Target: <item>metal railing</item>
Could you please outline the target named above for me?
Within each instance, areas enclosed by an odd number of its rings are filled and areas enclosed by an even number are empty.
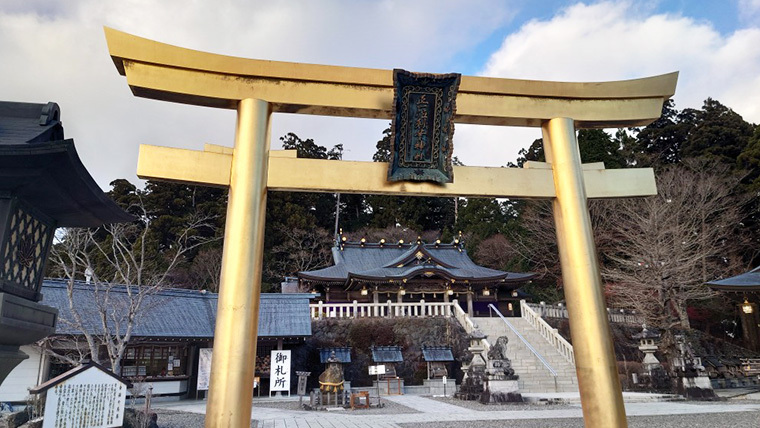
[[[522,317],[532,326],[562,355],[572,364],[575,365],[573,346],[559,334],[558,330],[552,327],[542,318],[540,314],[533,310],[532,305],[527,304],[524,299],[520,301]]]
[[[507,326],[522,342],[544,366],[549,372],[553,378],[555,386],[555,392],[558,392],[558,388],[557,379],[558,375],[556,371],[549,363],[522,335],[500,312],[493,304],[489,304],[489,308],[491,311],[496,313]]]

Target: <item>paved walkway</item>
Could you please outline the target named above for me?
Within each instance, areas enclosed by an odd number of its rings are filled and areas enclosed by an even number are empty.
[[[419,413],[387,414],[360,414],[349,411],[311,411],[289,410],[261,407],[267,405],[262,403],[252,409],[252,418],[261,422],[259,427],[268,428],[399,428],[401,424],[417,424],[421,423],[537,419],[582,418],[582,412],[579,404],[572,404],[568,407],[558,408],[536,406],[534,410],[508,410],[508,406],[491,411],[479,411],[449,404],[421,396],[404,395],[383,397],[383,400],[388,400],[413,409]],[[732,403],[668,401],[650,401],[657,399],[646,394],[634,394],[626,393],[626,412],[628,416],[645,416],[745,412],[760,412],[760,403]],[[170,403],[161,403],[154,406],[195,413],[205,413],[206,401],[182,401]],[[564,399],[573,399],[569,396]]]

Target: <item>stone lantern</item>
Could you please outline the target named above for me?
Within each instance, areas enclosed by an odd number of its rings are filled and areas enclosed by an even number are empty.
[[[40,291],[48,255],[57,227],[95,227],[107,223],[130,221],[134,218],[122,210],[102,192],[80,161],[72,140],[64,139],[59,107],[56,103],[38,104],[10,102],[0,102],[0,384],[15,366],[28,357],[19,348],[54,333],[58,314],[56,309],[38,303],[42,298]]]
[[[638,349],[644,353],[644,357],[642,363],[644,369],[650,377],[653,370],[662,366],[661,364],[654,354],[658,349],[656,342],[659,338],[660,334],[654,331],[647,329],[646,325],[644,325],[641,333],[632,336],[633,339],[639,339],[639,344]]]
[[[462,370],[464,374],[460,388],[455,397],[466,400],[479,399],[486,389],[485,381],[487,383],[486,373],[487,361],[483,341],[487,336],[476,328],[470,333],[469,338],[470,343],[468,350],[472,357],[469,362],[462,365]]]
[[[471,368],[477,372],[484,372],[487,365],[487,360],[485,354],[485,346],[482,341],[488,337],[479,330],[475,329],[471,333],[469,337],[470,343],[468,350],[472,356],[472,358],[468,364],[462,368],[465,373],[468,373]]]

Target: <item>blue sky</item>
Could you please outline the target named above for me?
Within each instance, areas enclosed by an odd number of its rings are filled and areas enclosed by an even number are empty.
[[[4,100],[39,102],[55,101],[60,104],[67,137],[74,138],[83,161],[104,189],[112,179],[125,178],[135,181],[137,146],[142,143],[198,149],[205,143],[232,145],[235,112],[159,102],[133,97],[109,58],[101,27],[106,25],[147,38],[195,49],[250,58],[381,68],[402,68],[423,72],[456,72],[497,77],[569,81],[599,81],[627,79],[681,71],[675,99],[678,108],[699,107],[708,96],[718,99],[751,122],[760,124],[760,0],[637,1],[421,0],[260,0],[255,2],[228,0],[111,0],[4,0],[0,5],[0,91]],[[277,137],[291,131],[325,146],[344,143],[348,159],[369,160],[387,121],[276,115],[273,122],[273,147],[279,148]],[[516,153],[541,135],[535,128],[503,128],[457,125],[454,153],[468,165],[501,166],[514,159]]]

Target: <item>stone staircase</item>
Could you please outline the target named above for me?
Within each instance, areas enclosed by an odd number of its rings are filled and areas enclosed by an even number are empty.
[[[544,365],[503,321],[497,317],[490,318],[484,317],[472,319],[486,336],[489,343],[494,344],[499,336],[506,336],[509,340],[507,351],[508,357],[512,362],[512,366],[519,377],[519,392],[574,392],[578,391],[577,379],[574,365],[569,362],[525,320],[521,318],[506,318],[515,328],[542,356],[557,373],[555,387],[555,378]]]

